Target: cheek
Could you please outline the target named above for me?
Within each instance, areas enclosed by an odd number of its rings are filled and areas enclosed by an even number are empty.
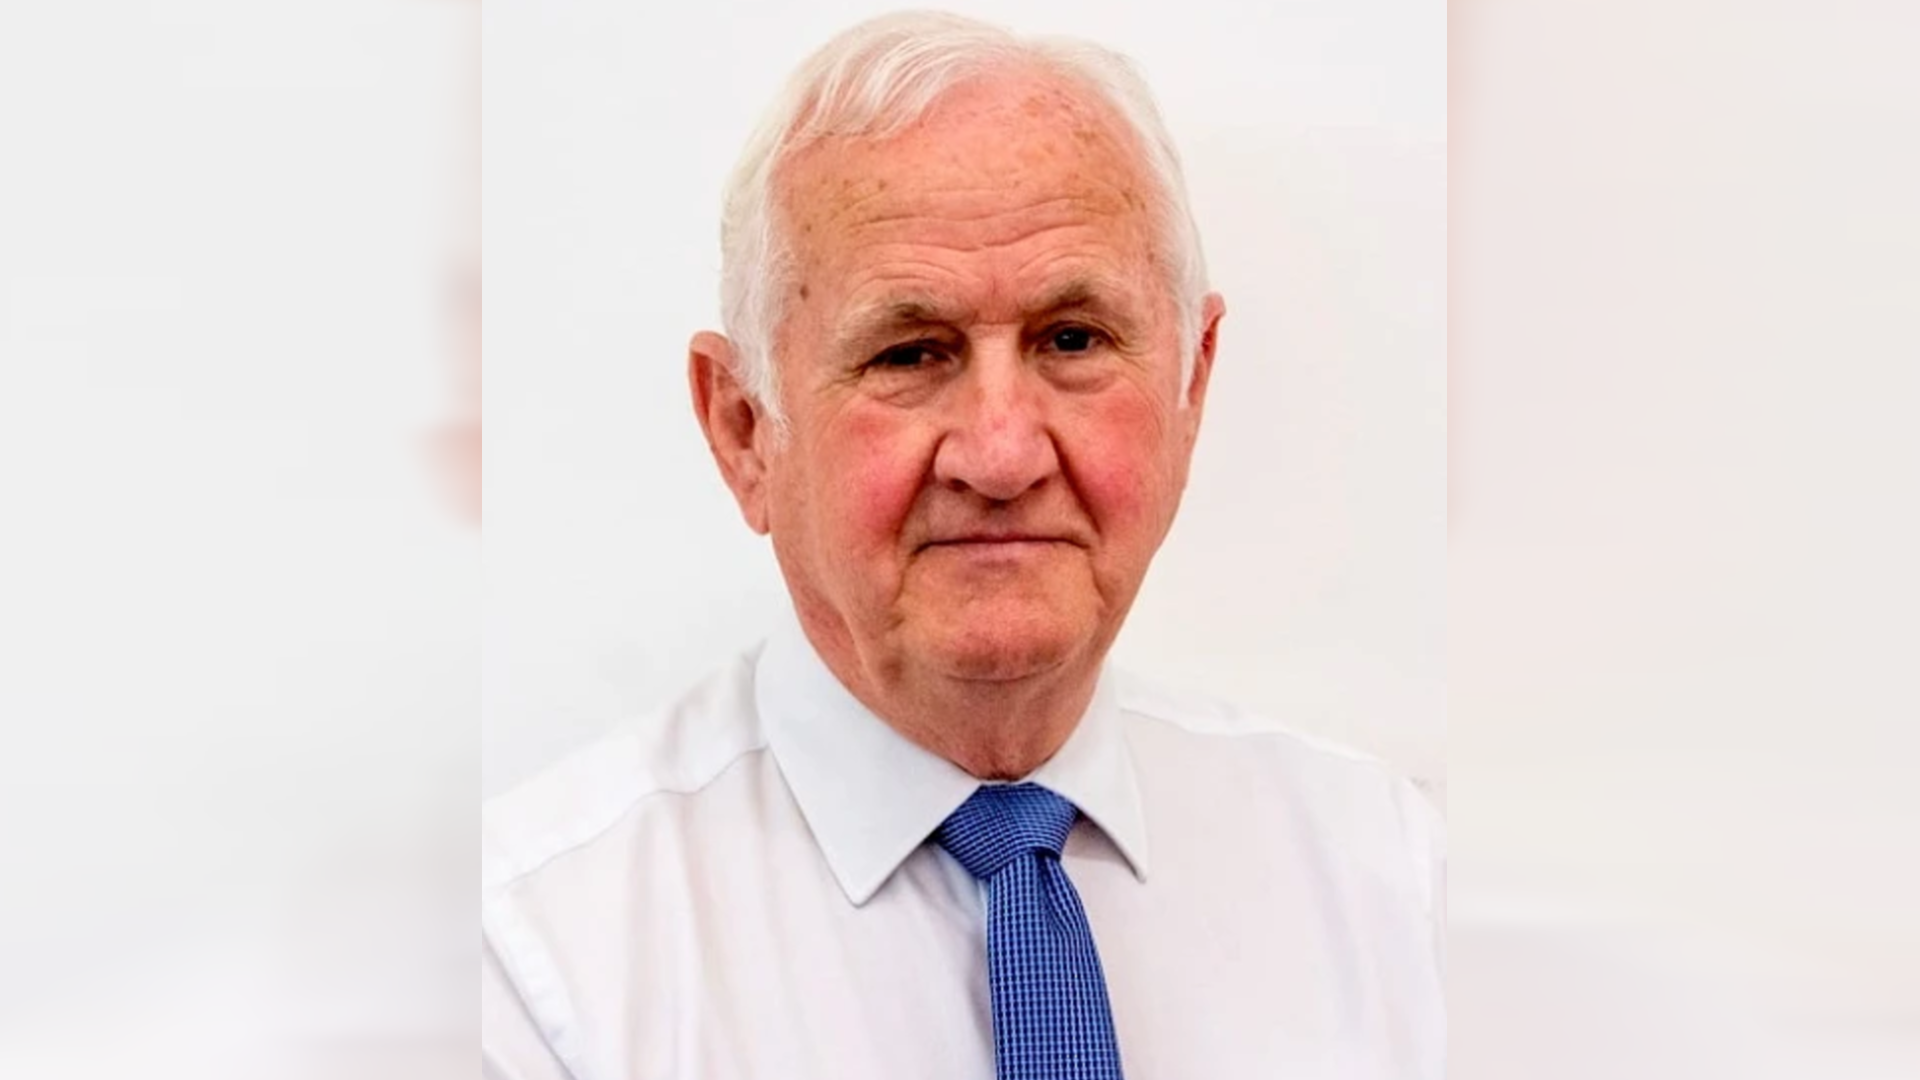
[[[1178,497],[1173,417],[1146,394],[1114,394],[1076,418],[1073,434],[1076,484],[1110,544],[1154,544]]]
[[[838,495],[835,501],[838,521],[829,525],[855,546],[865,550],[894,549],[925,479],[928,452],[914,431],[885,416],[854,416],[845,417],[834,438],[839,452],[829,456]]]

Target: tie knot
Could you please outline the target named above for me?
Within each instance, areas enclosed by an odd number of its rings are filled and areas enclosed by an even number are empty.
[[[944,821],[936,833],[936,840],[977,879],[988,880],[1016,858],[1037,849],[1058,857],[1079,812],[1070,801],[1037,784],[1023,783],[1015,785],[983,785]]]

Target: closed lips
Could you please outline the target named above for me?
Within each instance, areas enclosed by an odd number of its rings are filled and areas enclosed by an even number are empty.
[[[1048,543],[1070,543],[1071,541],[1064,537],[1029,534],[977,534],[930,541],[927,546],[975,544]]]

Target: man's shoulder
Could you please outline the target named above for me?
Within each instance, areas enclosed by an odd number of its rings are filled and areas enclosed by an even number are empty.
[[[1247,740],[1288,749],[1310,758],[1364,768],[1381,767],[1383,760],[1354,747],[1311,732],[1268,714],[1242,706],[1227,699],[1164,683],[1129,670],[1114,670],[1117,703],[1123,713],[1156,721],[1189,735]]]
[[[1410,773],[1383,758],[1223,699],[1172,687],[1132,673],[1116,672],[1116,698],[1137,754],[1164,764],[1185,763],[1179,774],[1190,785],[1211,785],[1218,797],[1284,800],[1290,818],[1312,824],[1316,833],[1337,842],[1346,854],[1368,861],[1377,858],[1398,863],[1410,854],[1417,862],[1444,858],[1444,823],[1433,792]]]
[[[619,723],[612,731],[571,752],[509,790],[484,802],[481,814],[482,887],[487,893],[505,888],[549,862],[595,842],[656,800],[697,794],[742,758],[766,747],[754,704],[754,665],[758,648],[740,655],[661,708]]]
[[[1400,776],[1399,772],[1383,758],[1257,710],[1249,709],[1226,699],[1175,687],[1132,672],[1115,671],[1115,698],[1122,714],[1140,720],[1170,736],[1238,755],[1253,754],[1282,759],[1300,768],[1320,774],[1359,777]]]

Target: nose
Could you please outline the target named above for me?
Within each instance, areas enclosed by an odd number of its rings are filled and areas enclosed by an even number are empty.
[[[1043,485],[1059,472],[1060,462],[1049,422],[1048,393],[1043,379],[1026,364],[1017,343],[1003,342],[976,347],[963,379],[949,399],[950,412],[933,465],[935,480],[952,491],[975,494],[993,502],[1010,502]]]

